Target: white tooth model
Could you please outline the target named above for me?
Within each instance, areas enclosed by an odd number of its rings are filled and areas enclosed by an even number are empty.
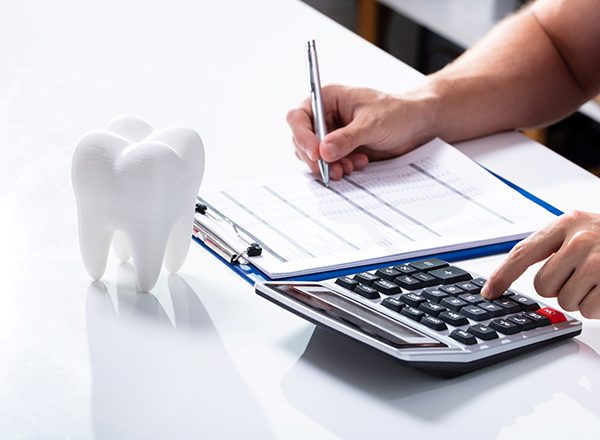
[[[144,120],[130,115],[116,117],[104,130],[93,130],[84,135],[77,145],[72,161],[72,180],[78,207],[80,249],[84,265],[89,275],[96,281],[104,275],[110,244],[114,240],[114,249],[119,259],[125,263],[132,256],[139,291],[150,291],[157,281],[164,257],[165,266],[170,273],[177,272],[184,262],[190,245],[196,197],[204,171],[204,150],[202,140],[195,131],[182,127],[172,127],[156,133]]]

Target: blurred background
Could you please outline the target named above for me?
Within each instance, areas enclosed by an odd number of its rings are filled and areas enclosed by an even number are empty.
[[[303,0],[303,1],[424,74],[433,73],[452,61],[484,35],[500,20],[522,7],[527,1],[519,0]],[[579,165],[600,176],[600,103],[593,100],[562,121],[542,129],[527,130],[525,134],[549,147]]]

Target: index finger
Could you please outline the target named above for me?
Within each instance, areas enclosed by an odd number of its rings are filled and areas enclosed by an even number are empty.
[[[565,239],[566,234],[563,218],[559,219],[520,242],[510,251],[506,258],[502,263],[492,274],[486,282],[481,291],[481,296],[487,299],[494,299],[502,295],[518,277],[522,275],[529,266],[546,258],[558,250]]]
[[[289,111],[287,115],[287,121],[292,131],[292,135],[296,141],[298,147],[302,149],[313,162],[319,159],[319,140],[315,134],[313,129],[312,114],[311,106],[309,100],[304,100],[300,107]]]

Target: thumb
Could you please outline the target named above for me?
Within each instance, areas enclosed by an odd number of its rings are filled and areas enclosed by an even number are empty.
[[[346,126],[333,131],[326,136],[321,143],[320,147],[320,156],[327,162],[335,162],[347,156],[358,147],[367,143],[368,130],[362,126],[355,120]]]

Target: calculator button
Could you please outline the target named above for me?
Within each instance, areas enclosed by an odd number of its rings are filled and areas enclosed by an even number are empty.
[[[431,275],[427,273],[423,272],[419,272],[411,275],[412,277],[416,279],[420,282],[418,286],[412,288],[423,288],[433,286],[439,284],[439,283],[438,279]]]
[[[516,315],[508,318],[508,322],[509,321],[519,326],[519,328],[523,331],[531,330],[532,329],[536,328],[537,324],[527,317],[523,315]]]
[[[536,325],[536,327],[541,327],[546,326],[551,324],[551,321],[547,317],[537,313],[538,312],[526,312],[521,316],[524,316],[532,320]]]
[[[437,317],[440,313],[447,310],[446,308],[438,304],[431,302],[424,302],[418,307],[422,310],[429,314]]]
[[[483,302],[478,304],[478,308],[479,307],[485,310],[489,313],[491,317],[498,317],[505,316],[507,313],[506,309],[498,305],[491,302],[485,301]]]
[[[447,297],[449,295],[438,288],[430,287],[432,288],[427,288],[422,291],[421,294],[423,296],[431,301],[438,303],[443,299]]]
[[[506,313],[508,314],[517,313],[521,311],[521,309],[519,305],[507,299],[502,299],[502,298],[495,301],[493,303],[505,309]]]
[[[447,297],[440,302],[440,306],[441,305],[453,311],[454,311],[458,312],[461,308],[468,305],[466,302],[458,298],[452,297]]]
[[[427,271],[444,267],[450,265],[446,262],[437,258],[430,258],[409,263],[413,267],[421,271]]]
[[[377,276],[385,280],[389,281],[393,281],[396,277],[400,275],[400,272],[392,268],[381,268],[383,269],[379,269],[375,272],[375,276]]]
[[[480,287],[483,287],[484,283],[485,285],[486,280],[482,278],[474,278],[476,279],[472,279],[470,282]]]
[[[401,310],[405,305],[402,301],[397,298],[392,297],[386,298],[380,304],[387,308],[397,312],[400,312]]]
[[[472,278],[470,274],[464,270],[453,266],[449,266],[442,268],[433,270],[428,273],[432,275],[440,280],[445,284],[455,283],[457,282],[470,280]]]
[[[555,324],[567,321],[567,320],[563,313],[560,312],[554,309],[547,307],[546,307],[536,311],[537,314],[542,315],[549,319],[552,324]]]
[[[463,290],[455,285],[446,285],[444,286],[440,286],[440,288],[439,289],[453,296],[458,295],[465,292]]]
[[[426,314],[420,321],[420,323],[425,325],[426,326],[438,331],[446,330],[447,329],[447,325],[440,319],[432,316],[427,316]]]
[[[498,334],[490,328],[486,326],[477,324],[469,327],[467,331],[477,337],[483,340],[489,340],[498,338]]]
[[[368,299],[376,299],[380,297],[380,296],[377,290],[369,286],[368,286],[360,284],[359,285],[355,287],[354,292]]]
[[[401,290],[399,286],[391,282],[384,280],[378,280],[371,286],[382,294],[390,295],[394,294],[401,293]]]
[[[426,298],[423,297],[414,293],[408,293],[400,296],[400,299],[405,303],[411,306],[416,307],[418,308],[421,303],[426,302]]]
[[[420,281],[408,275],[404,275],[394,278],[394,282],[404,288],[409,290],[413,290],[417,289],[420,283]]]
[[[360,283],[365,285],[370,286],[376,281],[380,279],[379,277],[375,275],[368,272],[363,272],[365,273],[359,273],[354,276],[354,280],[358,281]]]
[[[481,290],[481,286],[480,286],[476,284],[471,281],[466,281],[468,282],[461,282],[456,284],[457,286],[463,290],[468,293],[474,294],[478,294]]]
[[[417,272],[417,269],[408,264],[402,264],[400,265],[394,266],[394,269],[401,273],[406,275],[411,274]]]
[[[503,334],[510,335],[520,332],[520,326],[506,319],[495,319],[490,322],[489,326],[495,330]]]
[[[449,336],[454,339],[466,345],[472,345],[477,343],[476,338],[472,335],[466,331],[460,329],[456,329],[451,332]]]
[[[359,284],[358,281],[357,281],[353,279],[348,276],[344,276],[336,279],[335,283],[347,289],[352,290]]]
[[[503,294],[502,297],[505,298],[509,298],[515,295],[515,293],[514,292],[510,290],[506,290]]]
[[[425,314],[424,312],[411,306],[406,306],[401,309],[401,314],[410,318],[414,320],[419,321]]]
[[[521,295],[515,295],[517,294],[510,296],[510,300],[516,303],[520,306],[523,311],[534,311],[540,308],[540,306],[536,302],[529,298]]]
[[[469,305],[464,307],[460,310],[460,313],[476,321],[482,321],[490,318],[490,314],[485,310],[477,306],[473,305]]]
[[[459,295],[459,298],[472,305],[477,305],[485,300],[478,294],[461,294],[463,295]]]
[[[466,317],[454,312],[450,311],[445,311],[440,313],[438,317],[447,323],[453,326],[460,326],[465,325],[469,323]]]

